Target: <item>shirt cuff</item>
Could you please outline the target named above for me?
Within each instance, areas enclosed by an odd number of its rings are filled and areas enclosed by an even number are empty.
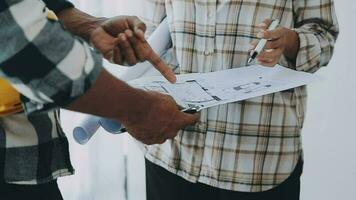
[[[315,72],[319,69],[320,65],[321,52],[322,52],[320,45],[320,43],[316,35],[313,33],[302,28],[298,29],[294,29],[298,35],[300,44],[299,49],[297,56],[295,60],[291,60],[282,55],[282,57],[280,61],[280,64],[289,68],[299,71],[309,72],[311,73]]]

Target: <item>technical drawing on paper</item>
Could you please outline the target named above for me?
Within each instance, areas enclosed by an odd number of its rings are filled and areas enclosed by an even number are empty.
[[[319,79],[313,75],[303,72],[299,72],[279,66],[272,68],[267,68],[259,66],[246,67],[246,68],[226,70],[223,71],[200,74],[177,75],[177,83],[171,84],[166,81],[161,77],[149,77],[135,80],[129,84],[135,87],[160,92],[172,96],[178,104],[184,108],[191,108],[193,107],[202,109],[218,105],[246,99],[285,90],[303,85]]]
[[[135,86],[148,90],[155,91],[171,95],[181,106],[186,107],[194,107],[205,108],[233,98],[237,98],[242,96],[248,94],[264,90],[273,86],[273,82],[263,81],[259,80],[241,83],[231,84],[224,84],[209,86],[206,81],[197,79],[199,80],[190,80],[179,82],[175,84],[171,84],[161,81],[156,81],[149,84],[139,85]]]

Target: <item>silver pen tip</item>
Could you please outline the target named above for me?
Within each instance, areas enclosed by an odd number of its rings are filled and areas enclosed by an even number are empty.
[[[248,60],[248,64],[250,64],[253,60],[254,59],[250,58]]]

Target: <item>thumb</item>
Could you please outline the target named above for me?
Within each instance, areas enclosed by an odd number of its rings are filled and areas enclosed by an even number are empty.
[[[191,114],[189,114],[179,111],[180,113],[176,115],[176,120],[175,120],[178,125],[182,128],[188,126],[194,125],[199,121],[200,115],[199,113]]]

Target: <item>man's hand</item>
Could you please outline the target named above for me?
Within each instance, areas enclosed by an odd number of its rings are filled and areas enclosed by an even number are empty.
[[[99,27],[93,31],[90,37],[91,42],[104,56],[108,60],[113,63],[132,66],[140,62],[148,61],[168,80],[173,83],[177,80],[173,72],[155,52],[147,42],[144,36],[146,29],[145,24],[135,16],[120,16],[114,18],[108,19],[102,22],[100,27]]]
[[[177,80],[173,72],[164,62],[152,49],[145,39],[144,35],[146,28],[145,24],[135,16],[122,16],[109,19],[103,18],[97,18],[87,14],[75,8],[70,8],[62,11],[58,15],[59,19],[63,22],[67,30],[74,34],[83,38],[94,45],[104,56],[107,60],[120,65],[134,65],[140,62],[147,61],[151,62],[156,69],[168,80],[173,83]]]
[[[142,142],[146,144],[159,144],[163,143],[168,139],[172,139],[177,135],[178,131],[189,125],[194,125],[198,120],[198,114],[187,114],[180,111],[179,108],[173,99],[169,96],[165,95],[155,92],[147,92],[145,96],[142,109],[139,105],[137,105],[139,109],[138,113],[133,112],[128,116],[127,120],[122,121],[128,131],[133,137]]]
[[[136,32],[140,34],[139,36],[141,40],[145,41],[144,34],[146,27],[144,23],[136,17],[126,16],[121,16],[112,18],[101,20],[100,25],[94,30],[92,32],[90,36],[90,41],[96,48],[102,52],[105,58],[114,63],[122,65],[126,64],[131,66],[136,64],[136,63],[145,61],[145,59],[140,57],[136,56],[134,49],[131,45],[127,35],[126,36],[126,31],[130,31],[133,38],[132,31]]]
[[[299,49],[299,39],[298,34],[294,31],[283,27],[279,27],[272,31],[268,31],[267,29],[270,24],[273,20],[267,19],[258,26],[262,30],[258,33],[257,37],[261,39],[267,39],[268,41],[263,51],[259,55],[256,59],[258,63],[262,65],[272,67],[279,63],[280,58],[284,55],[291,60],[295,60]],[[254,41],[251,45],[251,51],[258,45],[258,41]]]
[[[179,130],[189,125],[195,124],[198,120],[198,115],[187,114],[180,111],[178,106],[172,98],[166,95],[155,92],[148,92],[138,89],[133,88],[121,81],[117,79],[105,70],[103,70],[92,87],[83,95],[70,104],[67,109],[79,112],[87,113],[108,118],[115,119],[121,122],[132,136],[146,144],[151,144],[162,143],[166,140],[175,137]]]

